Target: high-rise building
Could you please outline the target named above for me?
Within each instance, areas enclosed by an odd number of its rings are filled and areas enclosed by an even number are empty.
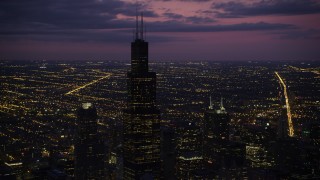
[[[127,84],[128,94],[127,107],[124,111],[123,148],[124,152],[123,159],[124,170],[123,178],[126,179],[149,179],[147,178],[159,179],[161,166],[160,165],[160,113],[156,106],[156,72],[149,72],[148,67],[148,42],[145,41],[143,23],[143,16],[141,13],[141,23],[139,28],[138,15],[136,18],[136,28],[135,39],[131,44],[131,71],[127,73]]]
[[[217,140],[228,140],[229,138],[229,128],[230,118],[228,114],[223,105],[223,101],[221,97],[221,100],[220,109],[215,110],[213,107],[211,100],[211,96],[210,98],[210,104],[209,109],[205,114],[205,119],[204,126],[205,124],[204,131],[206,132],[204,132],[207,138]]]
[[[229,115],[223,105],[222,97],[221,100],[220,109],[214,110],[210,99],[210,104],[209,109],[205,112],[204,121],[204,137],[203,149],[204,157],[204,168],[208,170],[207,173],[212,176],[214,174],[215,179],[234,179],[236,178],[245,179],[246,175],[246,171],[243,167],[245,158],[245,144],[240,142],[234,142],[229,140],[229,135],[230,119]]]
[[[176,151],[176,132],[174,127],[162,127],[161,132],[161,147],[162,173],[162,178],[167,179],[173,179],[173,175],[175,174],[175,169]]]
[[[287,121],[287,110],[286,105],[283,105],[280,110],[281,110],[280,115],[280,117],[278,121],[277,138],[280,139],[286,139],[290,136],[288,136],[289,129]]]
[[[177,179],[192,179],[191,173],[192,174],[194,170],[195,171],[202,169],[202,163],[203,159],[202,154],[202,135],[201,128],[194,122],[183,121],[178,123],[177,132],[177,143],[176,148],[177,152],[176,163],[176,175]]]
[[[209,109],[205,112],[203,125],[204,125],[203,139],[203,143],[204,159],[206,164],[215,167],[221,167],[221,162],[223,157],[221,155],[225,150],[226,152],[226,143],[228,142],[229,138],[229,128],[230,118],[228,114],[223,105],[223,102],[221,98],[221,100],[220,109],[217,110],[213,109],[212,103],[211,100],[211,96],[210,99],[210,104]]]
[[[99,139],[97,131],[97,112],[95,107],[90,103],[83,103],[81,107],[78,110],[77,114],[78,118],[77,119],[77,127],[75,147],[75,180],[99,179],[104,179],[104,160],[103,143]]]

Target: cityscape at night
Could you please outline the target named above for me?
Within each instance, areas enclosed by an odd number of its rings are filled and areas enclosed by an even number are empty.
[[[223,178],[250,178],[255,179],[259,177],[272,179],[280,177],[293,178],[319,178],[319,85],[319,62],[250,62],[166,62],[150,63],[150,70],[157,72],[157,103],[161,113],[161,153],[162,171],[165,179],[201,179],[201,174],[208,179]],[[67,177],[74,177],[74,146],[76,139],[77,111],[83,102],[90,102],[95,106],[97,113],[97,128],[104,150],[104,172],[108,179],[116,178],[121,179],[122,173],[122,130],[124,117],[123,110],[126,106],[126,73],[130,67],[126,62],[106,61],[61,62],[45,61],[1,62],[1,143],[2,177],[5,170],[19,178],[43,178],[48,172]],[[211,168],[214,172],[208,172],[204,162],[213,162],[213,160],[208,161],[204,151],[209,149],[205,133],[206,113],[221,109],[221,97],[228,117],[225,121],[228,131],[223,137],[230,142],[225,148],[230,146],[234,149],[241,148],[235,155],[239,160],[235,164],[229,160],[219,167]],[[290,135],[287,110],[286,97],[289,101],[293,135]],[[211,137],[220,136],[213,131]]]
[[[319,47],[320,24],[316,23],[320,16],[320,3],[316,0],[299,1],[229,0],[159,0],[155,1],[133,0],[91,0],[21,1],[3,0],[0,5],[0,180],[101,180],[169,180],[202,179],[206,180],[223,179],[229,180],[320,179],[320,51]]]

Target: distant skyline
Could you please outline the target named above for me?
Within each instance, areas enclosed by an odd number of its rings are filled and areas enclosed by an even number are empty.
[[[158,0],[151,1],[140,0],[115,0],[7,0],[1,0],[0,5],[0,60],[16,60],[33,59],[40,60],[44,59],[51,60],[124,60],[130,61],[130,50],[129,45],[133,38],[136,10],[144,13],[144,19],[147,26],[147,39],[150,43],[149,51],[150,61],[191,60],[206,60],[210,61],[239,60],[320,60],[320,0],[278,0],[274,1],[262,0]]]

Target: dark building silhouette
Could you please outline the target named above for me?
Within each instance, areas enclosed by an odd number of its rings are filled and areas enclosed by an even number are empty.
[[[148,71],[148,42],[144,41],[143,22],[143,15],[141,15],[141,23],[139,29],[138,16],[136,22],[136,35],[135,39],[131,44],[131,71],[127,73],[127,84],[128,94],[127,107],[124,111],[123,134],[124,141],[123,146],[124,153],[123,160],[124,169],[123,179],[136,179],[147,178],[160,179],[160,163],[160,113],[156,106],[156,73]]]
[[[221,155],[222,151],[226,148],[224,148],[229,139],[229,128],[230,118],[223,105],[222,98],[221,101],[220,109],[216,110],[214,110],[211,102],[211,97],[210,99],[210,104],[209,109],[205,112],[204,119],[204,134],[204,144],[203,142],[204,146],[203,148],[204,152],[204,158],[205,162],[209,165],[216,166],[221,166]]]
[[[224,179],[245,178],[246,176],[242,168],[244,164],[245,158],[245,143],[230,141],[229,139],[230,119],[229,115],[225,109],[223,105],[222,97],[221,100],[220,109],[214,110],[210,99],[210,104],[209,109],[205,112],[204,119],[203,137],[204,141],[203,145],[204,163],[204,169],[207,170],[202,172],[203,178],[212,177],[216,177],[213,179]],[[198,175],[194,177],[199,177],[200,173]]]
[[[9,166],[5,164],[0,161],[0,179],[9,180],[13,180],[17,179],[17,178],[16,174],[15,174],[13,169]]]
[[[288,130],[287,115],[287,110],[285,105],[281,107],[281,111],[280,114],[281,112],[280,119],[278,120],[277,137],[279,139],[285,139],[289,137],[288,134],[289,128]]]
[[[174,128],[175,127],[162,127],[161,132],[161,147],[162,173],[162,177],[165,179],[171,179],[175,178],[173,176],[175,173],[176,150],[176,132]]]
[[[99,139],[97,132],[97,112],[95,107],[90,103],[83,103],[81,108],[80,106],[77,113],[78,117],[77,122],[77,127],[75,147],[75,180],[96,179],[104,179],[104,160],[103,143]]]

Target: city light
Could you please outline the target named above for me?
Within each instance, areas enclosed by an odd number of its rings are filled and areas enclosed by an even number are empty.
[[[86,88],[86,87],[98,82],[104,79],[108,78],[112,75],[111,73],[107,75],[96,80],[90,82],[79,87],[77,87],[77,88],[66,93],[66,95],[70,95],[82,89]]]
[[[275,72],[275,73],[279,80],[282,86],[283,86],[285,99],[287,112],[288,121],[289,133],[288,135],[291,137],[295,136],[294,135],[294,130],[292,120],[291,110],[290,107],[288,94],[287,90],[287,86],[286,85],[281,77],[278,72]]]

